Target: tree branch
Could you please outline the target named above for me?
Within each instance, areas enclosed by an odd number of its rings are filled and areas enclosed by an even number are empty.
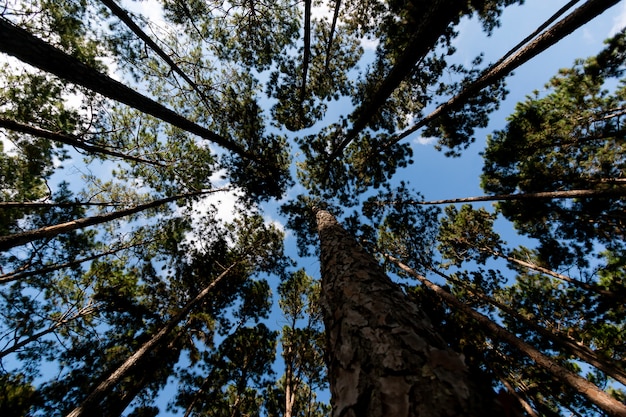
[[[589,0],[569,15],[540,35],[532,42],[522,49],[506,59],[500,59],[498,63],[485,70],[481,76],[474,82],[468,85],[458,94],[439,106],[435,110],[411,127],[387,142],[382,151],[390,147],[428,124],[441,115],[459,108],[479,91],[505,77],[515,69],[547,49],[577,29],[619,2],[619,0]],[[557,14],[561,13],[560,9]]]
[[[203,127],[102,73],[33,35],[26,30],[16,26],[5,18],[0,18],[0,51],[13,56],[20,60],[44,71],[48,72],[68,81],[84,87],[111,99],[127,105],[162,120],[190,133],[197,135],[239,155],[244,158],[264,164],[235,142],[219,135]]]

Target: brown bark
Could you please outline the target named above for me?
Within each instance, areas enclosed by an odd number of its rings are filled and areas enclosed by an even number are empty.
[[[373,87],[373,91],[353,113],[349,119],[355,120],[350,130],[337,148],[333,149],[329,159],[333,160],[341,154],[345,148],[360,132],[364,130],[372,119],[399,85],[415,68],[416,63],[427,55],[434,47],[441,36],[449,26],[457,21],[462,12],[466,7],[466,2],[453,2],[437,0],[420,1],[424,13],[419,18],[419,23],[405,48],[399,55],[390,71],[380,83]]]
[[[413,126],[389,141],[384,147],[388,148],[415,132],[442,115],[460,108],[468,99],[487,86],[495,83],[509,74],[520,66],[555,44],[578,28],[587,23],[611,7],[617,4],[620,0],[588,0],[584,4],[540,35],[533,41],[525,47],[504,60],[500,60],[497,64],[487,69],[479,79],[466,87],[458,94],[439,106],[432,112]]]
[[[130,155],[115,151],[102,146],[98,146],[87,143],[81,140],[76,136],[58,132],[54,132],[5,118],[0,118],[0,127],[38,137],[47,139],[58,142],[93,153],[107,155],[125,160],[157,166],[165,167],[168,165],[155,161],[151,161],[143,158]]]
[[[373,204],[382,205],[428,205],[449,204],[478,202],[501,201],[529,200],[536,199],[564,199],[583,198],[606,197],[615,197],[626,196],[626,187],[620,185],[610,188],[574,190],[538,192],[504,194],[490,195],[460,198],[425,201],[411,200],[399,201],[379,201]]]
[[[515,398],[520,407],[526,412],[529,417],[540,417],[524,397],[517,392],[514,388],[506,379],[500,378],[500,381],[506,389],[507,394],[512,397]]]
[[[435,273],[449,282],[453,282],[462,287],[481,300],[494,306],[500,310],[539,334],[569,354],[575,356],[600,370],[617,381],[626,386],[626,374],[619,364],[609,358],[604,358],[599,355],[589,347],[578,343],[561,333],[557,334],[552,331],[533,322],[520,315],[517,311],[502,303],[492,298],[473,289],[462,281],[449,276],[440,272],[433,268],[428,268],[431,272]],[[388,255],[384,256],[407,273],[409,266],[402,264],[397,258]],[[415,277],[418,273],[414,271],[410,274]]]
[[[213,142],[225,148],[246,159],[259,162],[255,157],[238,144],[207,129],[195,123],[157,102],[145,96],[89,66],[42,40],[34,36],[26,30],[16,26],[4,19],[0,19],[0,51],[13,56],[21,61],[73,83],[84,87],[111,99],[127,105],[162,120],[188,132]]]
[[[234,263],[225,270],[183,307],[179,313],[177,314],[150,339],[145,343],[90,393],[83,402],[65,417],[81,417],[90,415],[90,410],[97,406],[100,401],[114,388],[121,379],[125,377],[134,366],[146,355],[157,347],[178,325],[191,311],[194,307],[210,294],[212,289],[226,276],[237,263]]]
[[[316,215],[321,248],[322,291],[321,298],[327,337],[327,356],[334,417],[345,416],[484,416],[493,413],[492,390],[488,387],[480,387],[470,378],[462,355],[449,349],[427,317],[385,274],[374,258],[356,243],[327,211],[318,210]]]
[[[52,238],[60,234],[103,223],[141,212],[153,208],[178,200],[217,191],[220,190],[212,190],[210,191],[202,191],[175,196],[157,200],[152,202],[135,206],[128,209],[116,211],[111,213],[83,218],[30,231],[18,233],[6,236],[0,236],[0,251],[5,251],[17,246],[23,245],[39,239]]]
[[[293,353],[292,351],[293,347],[289,345],[285,347],[285,351],[282,356],[286,359],[285,380],[284,386],[285,394],[285,410],[284,417],[292,417],[293,411],[293,407],[295,403],[297,384],[293,377]]]
[[[558,380],[567,385],[590,400],[594,404],[610,416],[619,417],[626,417],[626,405],[613,398],[592,383],[580,376],[563,367],[551,358],[545,355],[535,348],[520,339],[487,317],[475,311],[470,307],[462,303],[455,297],[399,261],[397,264],[403,271],[416,278],[450,305],[473,319],[492,337],[505,342],[517,349],[528,357]]]

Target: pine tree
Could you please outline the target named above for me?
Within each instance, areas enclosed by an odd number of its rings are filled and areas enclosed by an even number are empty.
[[[488,141],[482,179],[486,195],[465,202],[499,201],[497,211],[432,207],[410,188],[424,184],[397,182],[397,174],[411,166],[414,148],[405,139],[415,132],[438,139],[436,147],[456,157],[473,142],[507,94],[505,83],[511,72],[618,3],[614,0],[569,1],[495,63],[487,64],[479,54],[465,66],[455,61],[455,43],[466,22],[479,23],[486,35],[501,35],[500,14],[525,2],[519,0],[421,1],[206,1],[26,0],[6,3],[0,13],[0,85],[0,411],[31,415],[159,415],[155,398],[170,381],[177,386],[168,408],[183,415],[322,415],[330,410],[315,397],[329,383],[333,415],[594,415],[624,415],[624,395],[616,381],[624,382],[624,319],[623,146],[623,97],[624,31],[616,35],[598,55],[563,71],[549,83],[549,94],[530,96]],[[322,271],[318,296],[313,272],[299,269],[283,255],[285,234],[261,213],[280,204],[302,253],[319,253]],[[498,236],[495,224],[503,217],[512,221],[521,233],[540,240],[537,247],[510,247]],[[271,316],[271,290],[278,292],[287,325],[279,333]],[[218,215],[223,190],[238,198],[232,213]],[[284,377],[275,374],[275,360],[284,362]]]

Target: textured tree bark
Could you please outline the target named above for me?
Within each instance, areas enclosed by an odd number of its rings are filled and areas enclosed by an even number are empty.
[[[138,349],[123,363],[104,380],[86,397],[82,403],[81,403],[65,417],[81,417],[88,416],[93,414],[93,410],[111,391],[119,382],[123,378],[144,358],[161,344],[166,339],[167,335],[172,333],[179,324],[192,310],[197,305],[209,295],[211,291],[237,264],[237,262],[232,264],[211,282],[191,300],[174,316],[153,336]]]
[[[373,416],[477,416],[494,415],[490,388],[480,389],[470,378],[462,355],[449,349],[425,314],[405,296],[400,287],[389,279],[373,257],[363,250],[327,211],[318,210],[316,214],[321,247],[322,292],[321,298],[327,337],[327,359],[334,417]]]
[[[608,394],[588,380],[561,365],[553,358],[545,355],[540,351],[493,321],[488,317],[476,311],[461,302],[454,296],[400,262],[395,264],[406,272],[419,280],[452,307],[476,321],[491,338],[503,341],[514,347],[536,363],[536,365],[551,373],[554,378],[569,386],[587,398],[609,416],[626,417],[626,405]]]
[[[219,135],[201,126],[166,107],[87,65],[44,41],[34,36],[26,30],[16,26],[7,20],[0,18],[0,51],[15,57],[21,61],[71,82],[86,88],[160,119],[179,128],[213,142],[235,153],[243,158],[258,162],[257,158],[235,142]]]

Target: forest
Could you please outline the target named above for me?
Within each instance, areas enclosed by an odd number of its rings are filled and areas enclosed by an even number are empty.
[[[626,416],[626,27],[608,32],[593,53],[562,60],[558,47],[602,18],[626,9],[620,0],[535,1],[531,0],[3,0],[0,9],[0,416],[135,417],[303,417]],[[538,84],[514,82],[517,72],[547,55],[558,67]],[[455,168],[481,191],[450,187],[430,198]],[[523,16],[539,16],[540,5],[546,16],[527,31]],[[436,154],[446,161],[440,170],[427,162]],[[522,36],[512,35],[516,23],[504,16],[518,16]],[[495,56],[490,41],[505,45]],[[510,93],[516,102],[505,108]]]

